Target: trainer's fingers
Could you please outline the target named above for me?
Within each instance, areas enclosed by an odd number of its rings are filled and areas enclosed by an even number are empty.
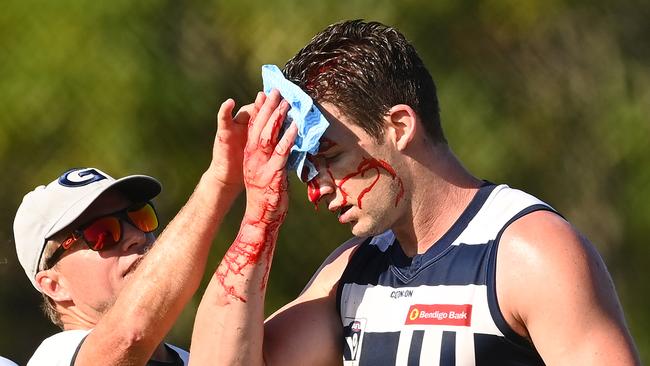
[[[241,108],[236,115],[234,120],[236,124],[237,123],[247,124],[251,126],[259,111],[265,99],[265,94],[262,92],[258,92],[255,99],[254,103],[248,104]],[[240,112],[247,112],[240,115],[239,117]]]
[[[277,143],[278,136],[283,123],[286,117],[286,115],[289,109],[289,104],[284,100],[282,100],[279,106],[275,110],[265,125],[260,137],[260,145],[270,154]]]
[[[252,120],[256,116],[257,112],[256,108],[254,104],[249,104],[240,108],[235,115],[233,119],[233,123],[240,125],[248,125],[250,120]]]
[[[266,99],[266,94],[263,92],[258,92],[255,100],[254,104],[258,110],[262,107],[263,104]]]
[[[230,98],[222,103],[217,114],[217,125],[218,129],[227,126],[232,119],[232,112],[235,106],[235,101]]]
[[[298,134],[298,128],[295,122],[292,122],[290,126],[289,126],[280,140],[275,147],[273,155],[269,161],[269,165],[275,170],[279,170],[284,168],[288,159],[292,147],[295,141]]]
[[[265,125],[267,124],[271,115],[280,103],[281,97],[279,91],[272,89],[269,95],[265,99],[255,118],[254,119],[252,124],[249,128],[248,142],[249,144],[248,149],[253,150],[257,148],[259,138]]]

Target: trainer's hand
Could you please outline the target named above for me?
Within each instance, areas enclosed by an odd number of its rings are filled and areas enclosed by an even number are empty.
[[[287,182],[287,173],[285,167],[291,148],[297,135],[297,127],[293,123],[280,139],[279,133],[289,108],[289,104],[283,100],[277,90],[272,90],[259,109],[249,127],[243,162],[244,172],[244,182],[247,194],[246,217],[255,222],[267,224],[282,222],[288,207]]]
[[[217,115],[217,131],[213,147],[212,161],[208,170],[217,180],[226,186],[232,187],[240,191],[243,186],[243,176],[242,167],[244,148],[246,144],[247,132],[248,126],[255,118],[266,97],[263,92],[259,92],[254,103],[241,107],[234,117],[232,115],[235,105],[234,99],[229,99],[222,103]]]

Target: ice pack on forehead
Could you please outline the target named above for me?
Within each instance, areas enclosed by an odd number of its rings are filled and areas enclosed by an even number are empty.
[[[274,65],[262,65],[262,73],[264,92],[268,95],[272,89],[277,89],[290,106],[287,116],[283,124],[283,129],[287,128],[292,121],[296,122],[298,129],[298,134],[289,156],[287,164],[288,169],[294,170],[302,181],[306,182],[315,177],[318,173],[315,166],[306,158],[308,154],[314,155],[318,152],[320,139],[330,124],[315,105],[312,99],[301,88],[285,78],[280,69]]]

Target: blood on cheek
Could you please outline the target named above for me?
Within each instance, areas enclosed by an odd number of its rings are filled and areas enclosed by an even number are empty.
[[[366,172],[373,169],[376,173],[374,180],[367,186],[361,190],[357,198],[357,205],[361,210],[363,207],[363,199],[367,193],[373,190],[381,175],[382,170],[386,172],[397,182],[399,189],[395,199],[395,207],[403,197],[404,193],[403,181],[398,177],[395,170],[385,161],[377,159],[364,157],[355,171],[346,175],[337,182],[333,175],[328,163],[325,164],[325,168],[330,180],[336,187],[342,196],[341,208],[347,206],[350,195],[344,188],[344,184],[353,178],[358,176],[363,177]],[[312,179],[308,184],[308,199],[314,204],[317,209],[321,196],[321,190],[317,179]]]

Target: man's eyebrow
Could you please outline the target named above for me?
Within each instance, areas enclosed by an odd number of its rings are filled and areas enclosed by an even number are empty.
[[[318,153],[315,155],[319,155],[325,153],[335,147],[338,146],[337,143],[328,138],[324,137],[320,139],[320,143]]]

